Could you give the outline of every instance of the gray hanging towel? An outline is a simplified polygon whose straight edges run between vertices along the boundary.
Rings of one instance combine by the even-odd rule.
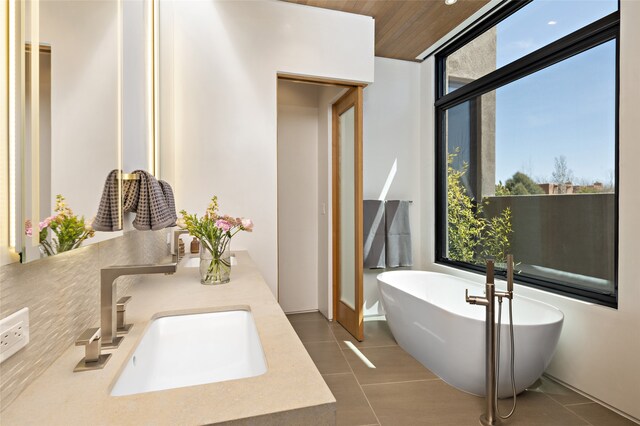
[[[118,201],[118,170],[112,170],[108,175],[105,182],[102,195],[100,202],[98,211],[92,224],[93,229],[97,231],[111,232],[120,230],[119,222]]]
[[[136,179],[137,180],[124,180],[122,183],[122,188],[123,212],[136,212],[139,200],[140,188],[140,180]]]
[[[174,222],[168,226],[175,226],[177,220],[177,216],[173,191],[169,183],[163,180],[157,180],[160,186],[164,195],[168,210]]]
[[[383,201],[379,200],[364,200],[363,205],[364,248],[363,252],[364,262],[364,267],[372,269],[379,268],[385,268],[386,263],[385,246],[385,210]]]
[[[143,170],[137,170],[132,173],[140,176],[138,188],[138,196],[132,198],[137,199],[137,203],[132,202],[131,211],[136,211],[136,216],[132,224],[137,230],[159,230],[174,225],[177,217],[175,210],[175,203],[171,202],[174,207],[172,212],[161,186],[154,176]]]
[[[388,200],[385,205],[386,225],[386,263],[389,268],[412,266],[412,259],[411,236],[409,217],[409,209],[410,201]]]

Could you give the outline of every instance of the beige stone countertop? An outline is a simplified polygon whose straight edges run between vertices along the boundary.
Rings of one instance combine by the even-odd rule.
[[[84,355],[84,347],[71,347],[0,414],[2,425],[202,425],[221,422],[236,424],[286,425],[335,424],[335,399],[249,256],[246,252],[236,252],[237,265],[232,266],[231,283],[209,287],[200,284],[198,268],[186,268],[183,259],[175,275],[149,275],[132,287],[128,294],[133,297],[127,307],[127,322],[135,324],[118,349],[103,351],[113,354],[103,370],[73,373],[74,367]],[[110,390],[123,366],[133,352],[153,316],[160,312],[218,309],[234,306],[248,306],[253,315],[267,362],[267,373],[255,377],[118,397],[110,396]]]

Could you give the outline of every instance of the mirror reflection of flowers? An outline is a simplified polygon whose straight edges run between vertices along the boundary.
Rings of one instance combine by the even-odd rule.
[[[218,205],[217,196],[213,196],[209,205],[203,217],[199,219],[196,214],[189,214],[184,210],[180,211],[181,217],[177,222],[178,226],[188,231],[190,235],[197,237],[200,241],[202,248],[212,255],[212,259],[204,277],[203,281],[209,282],[210,281],[219,282],[221,277],[230,272],[230,259],[223,256],[229,245],[231,238],[241,231],[252,232],[254,224],[250,219],[221,215],[218,212]]]
[[[39,223],[39,242],[43,252],[48,256],[67,251],[80,247],[83,241],[94,236],[95,232],[91,226],[91,221],[85,221],[84,216],[79,217],[74,214],[70,207],[66,204],[65,199],[62,195],[58,194],[56,198],[55,214],[45,219]],[[32,237],[33,231],[33,226],[31,220],[25,221],[25,234]],[[49,239],[49,230],[51,230],[51,238]]]

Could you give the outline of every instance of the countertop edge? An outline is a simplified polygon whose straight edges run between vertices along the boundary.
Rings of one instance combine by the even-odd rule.
[[[3,425],[44,424],[155,424],[222,424],[237,425],[304,424],[335,425],[336,400],[247,252],[236,252],[239,265],[235,266],[231,283],[218,286],[202,286],[199,281],[198,268],[180,267],[174,276],[150,275],[128,291],[132,298],[127,311],[128,319],[135,325],[118,350],[104,350],[114,355],[102,371],[72,373],[73,367],[82,356],[82,348],[71,346],[8,406],[1,413]],[[255,377],[121,397],[111,397],[109,392],[120,371],[134,351],[151,321],[164,312],[222,310],[231,306],[248,306],[255,320],[269,367],[264,375]]]

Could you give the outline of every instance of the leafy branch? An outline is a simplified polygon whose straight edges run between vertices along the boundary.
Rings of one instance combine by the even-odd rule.
[[[468,164],[463,162],[462,169],[456,170],[453,166],[453,161],[459,152],[458,148],[454,153],[448,154],[447,165],[447,175],[448,257],[453,260],[470,263],[482,263],[484,259],[492,258],[497,262],[504,262],[510,249],[510,238],[513,233],[511,221],[511,208],[506,208],[498,215],[492,218],[486,218],[484,214],[484,207],[488,202],[478,203],[468,195],[466,190],[462,183],[462,179],[468,170]]]

